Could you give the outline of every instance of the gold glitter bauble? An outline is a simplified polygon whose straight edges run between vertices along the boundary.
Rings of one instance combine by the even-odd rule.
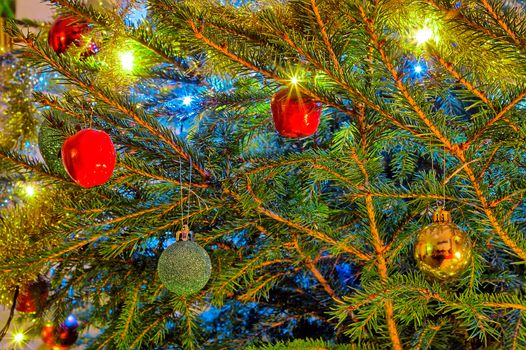
[[[462,273],[467,266],[471,258],[471,243],[468,235],[451,222],[451,217],[449,212],[444,210],[438,210],[434,215],[433,223],[422,230],[418,235],[414,250],[414,254],[418,267],[424,272],[436,278],[443,280],[455,277]]]

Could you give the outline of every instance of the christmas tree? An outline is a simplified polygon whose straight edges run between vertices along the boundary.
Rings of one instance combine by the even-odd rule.
[[[150,0],[102,1],[53,0],[61,17],[37,36],[8,23],[8,33],[25,46],[22,54],[34,67],[55,73],[62,84],[62,91],[33,94],[44,117],[38,144],[43,158],[28,156],[1,142],[0,162],[3,172],[30,178],[42,191],[39,198],[2,216],[0,230],[3,300],[19,299],[36,279],[36,313],[24,316],[35,320],[28,334],[40,334],[51,348],[68,348],[75,340],[90,349],[526,349],[525,252],[524,202],[526,163],[524,155],[526,92],[526,5],[520,1],[466,0],[351,0],[344,2],[312,0],[254,2]],[[132,16],[146,7],[147,14],[138,21]],[[79,325],[67,315],[76,314]]]

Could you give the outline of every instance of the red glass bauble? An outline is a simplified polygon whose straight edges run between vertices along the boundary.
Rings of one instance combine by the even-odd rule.
[[[272,98],[271,107],[275,128],[281,136],[295,138],[307,137],[313,135],[317,130],[319,124],[321,113],[321,106],[316,102],[301,96],[300,92],[296,89],[292,89],[286,88],[276,93]]]
[[[42,329],[41,333],[42,341],[47,345],[54,350],[65,350],[75,343],[78,338],[78,331],[73,328],[69,328],[63,324],[57,327],[51,324],[46,324]]]
[[[55,326],[51,325],[47,324],[49,325],[45,325],[42,329],[41,334],[42,341],[46,344],[49,345],[53,344],[55,340],[54,338],[55,330]]]
[[[59,17],[52,26],[48,34],[48,42],[52,49],[58,54],[62,54],[73,44],[77,46],[81,46],[86,44],[83,38],[90,30],[88,23],[82,19],[74,17]],[[95,42],[91,41],[86,46],[86,48],[82,56],[86,57],[94,54],[99,51]]]
[[[80,186],[85,188],[89,188],[106,183],[110,178],[113,172],[116,161],[116,151],[109,135],[102,131],[90,129],[85,129],[66,139],[61,149],[62,160],[65,168],[70,177]]]
[[[49,295],[49,288],[47,282],[43,281],[38,281],[33,283],[27,284],[21,287],[17,298],[16,307],[16,311],[28,313],[36,312],[44,306],[46,302]]]

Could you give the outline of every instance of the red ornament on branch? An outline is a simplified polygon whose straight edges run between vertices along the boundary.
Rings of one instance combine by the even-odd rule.
[[[320,120],[321,112],[321,108],[320,104],[306,97],[303,97],[296,87],[282,89],[272,96],[271,107],[275,128],[281,136],[295,138],[307,137],[313,135],[317,130]]]
[[[20,312],[29,313],[37,312],[38,310],[42,309],[46,302],[49,295],[49,287],[47,282],[43,280],[39,280],[33,283],[27,284],[21,287],[17,298],[16,305],[16,311]]]
[[[83,37],[91,31],[91,30],[87,22],[81,18],[71,17],[64,17],[64,16],[57,19],[52,26],[48,34],[48,42],[51,48],[58,54],[64,53],[72,44],[78,47],[86,45],[85,50],[82,55],[84,57],[90,56],[98,52],[98,48],[95,42],[91,40],[88,43]]]
[[[41,333],[42,341],[47,345],[54,350],[66,350],[75,343],[78,338],[78,334],[77,327],[67,327],[66,324],[62,324],[57,327],[52,324],[46,324],[42,329]]]
[[[113,172],[116,161],[116,152],[110,136],[102,131],[90,129],[84,129],[65,140],[61,151],[63,164],[70,177],[80,186],[85,188],[89,188],[106,183],[110,178]]]

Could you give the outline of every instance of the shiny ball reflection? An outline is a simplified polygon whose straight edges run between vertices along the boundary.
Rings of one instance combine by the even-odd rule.
[[[459,276],[466,268],[471,258],[471,242],[468,235],[457,226],[450,221],[449,213],[444,211],[440,211],[435,214],[434,223],[424,228],[418,235],[415,246],[414,255],[420,270],[431,276],[441,280],[450,279]]]

